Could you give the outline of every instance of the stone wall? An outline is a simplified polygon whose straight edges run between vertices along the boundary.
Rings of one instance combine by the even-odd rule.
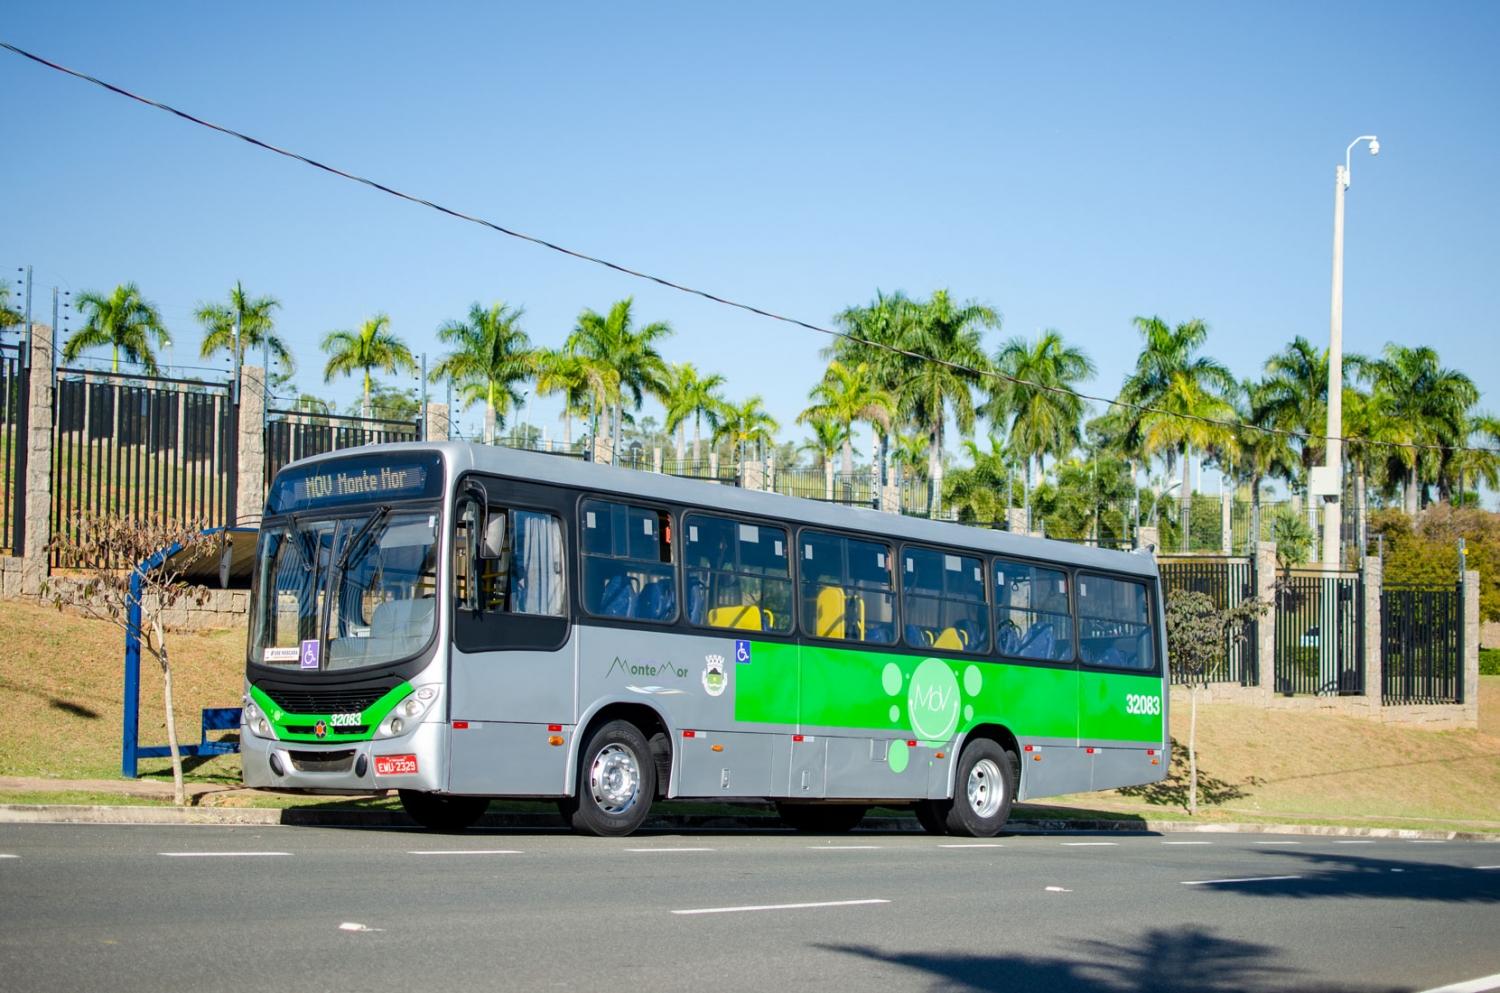
[[[1500,649],[1500,622],[1494,621],[1483,621],[1480,628],[1479,645],[1484,648]]]

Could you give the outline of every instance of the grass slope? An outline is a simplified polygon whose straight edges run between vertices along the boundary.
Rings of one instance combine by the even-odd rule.
[[[1200,764],[1213,805],[1199,810],[1201,820],[1292,820],[1500,830],[1500,676],[1482,676],[1480,731],[1425,731],[1327,715],[1273,711],[1223,704],[1199,706]],[[109,624],[29,604],[0,604],[0,775],[76,780],[118,778],[124,636]],[[183,740],[196,740],[202,706],[235,706],[242,688],[243,631],[172,635],[178,728]],[[1153,817],[1181,816],[1181,782],[1171,780],[1142,797],[1100,792],[1064,798],[1056,806],[1076,815],[1079,807]],[[160,672],[148,658],[142,664],[141,741],[150,744],[165,743]],[[227,756],[192,769],[192,780],[225,782],[238,780],[237,756]],[[1186,700],[1173,702],[1179,738],[1185,739]],[[167,760],[149,760],[142,769],[155,777],[167,770]],[[20,802],[19,792],[0,798]]]

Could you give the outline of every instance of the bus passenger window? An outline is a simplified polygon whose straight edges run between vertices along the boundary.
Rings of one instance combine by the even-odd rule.
[[[501,613],[561,616],[565,613],[562,535],[559,518],[549,513],[518,509],[490,508],[482,515],[476,502],[468,500],[458,508],[454,558],[454,593],[459,609],[479,613]],[[485,559],[480,554],[480,542],[485,522],[497,515],[505,515],[505,542],[500,559]]]
[[[1015,561],[998,559],[994,562],[996,633],[997,650],[1003,655],[1037,660],[1066,661],[1074,657],[1072,638],[1073,631],[1067,578],[1064,572]]]
[[[609,501],[586,500],[581,503],[579,525],[582,556],[582,587],[584,607],[591,615],[628,618],[657,622],[671,622],[677,617],[677,592],[671,545],[671,521],[668,512]]]
[[[1152,670],[1156,667],[1149,615],[1149,601],[1145,584],[1093,575],[1079,574],[1078,589],[1081,655],[1085,663],[1134,670]]]
[[[690,623],[711,627],[764,632],[789,633],[792,628],[792,601],[787,532],[782,528],[744,523],[727,518],[703,514],[687,514],[683,520],[687,615]]]
[[[978,654],[987,653],[989,646],[989,623],[982,561],[978,558],[951,554],[932,549],[908,547],[902,553],[904,638],[908,645],[923,649],[929,648]]]
[[[896,620],[890,550],[885,544],[817,532],[804,532],[800,541],[800,592],[803,632],[816,637],[893,645],[896,641]]]

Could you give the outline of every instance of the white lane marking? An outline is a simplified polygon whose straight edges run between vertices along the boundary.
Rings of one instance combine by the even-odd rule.
[[[688,852],[712,852],[716,849],[705,847],[677,847],[673,848],[663,847],[654,847],[650,848],[628,848],[624,850],[633,853],[665,853]]]
[[[1061,844],[1066,847],[1094,847],[1115,846],[1119,843],[1111,842],[1066,842]]]
[[[1050,892],[1069,893],[1074,892],[1070,889],[1068,889],[1058,886],[1049,886],[1045,887],[1045,892]]]
[[[499,849],[491,850],[457,849],[455,850],[418,850],[408,851],[408,855],[425,856],[468,855],[501,855],[524,854],[520,851]]]
[[[1181,885],[1200,885],[1223,884],[1301,879],[1300,875],[1277,875],[1275,876],[1243,877],[1205,880],[1181,881]]]
[[[1407,843],[1416,844],[1444,844],[1448,843],[1447,840],[1439,839],[1406,839]]]
[[[838,907],[881,904],[887,904],[892,901],[884,899],[861,899],[855,900],[799,903],[772,905],[762,905],[674,910],[670,912],[675,915],[699,915],[744,912],[785,910]]]
[[[1257,841],[1253,844],[1264,846],[1291,846],[1300,845],[1301,843],[1297,841]]]
[[[339,929],[343,931],[364,933],[384,931],[384,929],[370,927],[364,924],[356,922],[344,922],[339,925]]]
[[[999,843],[947,843],[945,844],[939,844],[939,848],[954,849],[995,848],[1006,847]]]
[[[1421,993],[1480,993],[1491,990],[1500,989],[1500,972],[1491,975],[1447,985],[1423,991]]]
[[[1163,841],[1162,844],[1167,845],[1186,846],[1193,845],[1197,846],[1206,845],[1211,845],[1214,843],[1207,841]]]
[[[1350,845],[1363,845],[1374,844],[1375,842],[1371,840],[1335,840],[1333,844]]]
[[[279,856],[290,856],[291,853],[279,851],[200,851],[198,852],[160,852],[159,854],[166,857],[194,858],[201,857],[207,858],[218,857],[256,857]]]
[[[0,859],[18,859],[21,857],[15,854],[4,853],[0,853]]]
[[[819,846],[806,846],[809,850],[830,851],[871,850],[876,850],[882,847],[878,845],[823,845]]]
[[[1478,870],[1495,870],[1500,869],[1500,865],[1481,865],[1473,867]]]

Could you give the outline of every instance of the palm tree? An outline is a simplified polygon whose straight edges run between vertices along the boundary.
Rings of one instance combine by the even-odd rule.
[[[1233,462],[1236,478],[1247,483],[1250,489],[1251,507],[1248,554],[1254,554],[1256,543],[1261,540],[1261,490],[1267,478],[1290,478],[1299,457],[1294,451],[1289,436],[1280,432],[1242,428],[1235,435],[1233,441]],[[1238,392],[1237,420],[1250,425],[1266,424],[1271,420],[1265,409],[1267,388],[1264,382],[1246,381]]]
[[[619,374],[620,393],[614,401],[613,440],[615,449],[619,447],[623,420],[625,396],[630,397],[632,410],[639,409],[646,394],[659,396],[663,393],[667,371],[666,364],[656,348],[656,343],[672,333],[669,323],[657,321],[635,330],[632,315],[633,297],[614,302],[605,316],[586,308],[579,316],[576,327],[566,340],[568,350],[605,362]]]
[[[888,393],[876,384],[873,370],[868,364],[861,362],[851,367],[834,358],[826,369],[823,380],[810,391],[809,398],[815,402],[798,416],[798,423],[808,423],[815,420],[831,420],[843,426],[842,467],[846,475],[853,473],[852,435],[855,422],[867,422],[889,432],[894,405]]]
[[[759,395],[754,395],[740,405],[726,404],[720,414],[720,423],[713,436],[715,446],[722,441],[728,441],[735,458],[742,457],[745,446],[754,443],[771,443],[775,432],[780,429],[778,422],[764,409],[762,399]]]
[[[1085,412],[1085,401],[1073,391],[1078,383],[1095,372],[1095,366],[1082,349],[1066,346],[1060,333],[1048,328],[1033,344],[1020,337],[1011,338],[997,353],[995,360],[996,371],[1006,378],[998,381],[986,406],[986,413],[996,425],[1006,425],[1011,448],[1024,457],[1028,495],[1032,481],[1032,464],[1034,459],[1040,475],[1047,454],[1062,459],[1082,443],[1081,426]]]
[[[22,323],[25,316],[10,306],[8,300],[10,291],[8,286],[0,282],[0,330]]]
[[[1263,368],[1266,376],[1260,391],[1258,415],[1270,426],[1299,434],[1300,473],[1289,474],[1288,482],[1308,487],[1312,467],[1325,462],[1327,411],[1328,352],[1297,335],[1283,351],[1270,357]],[[1313,496],[1307,493],[1307,504],[1310,526],[1316,527],[1316,509]],[[1358,365],[1358,356],[1350,356],[1350,366]]]
[[[992,308],[972,302],[955,304],[945,290],[936,290],[928,301],[916,306],[900,340],[905,349],[923,358],[905,357],[903,378],[897,389],[898,409],[929,435],[929,514],[938,513],[941,503],[944,439],[944,428],[949,408],[960,433],[972,431],[975,415],[974,388],[978,374],[988,369],[989,361],[981,346],[981,328],[998,327],[1001,320]]]
[[[1378,408],[1379,416],[1392,423],[1391,440],[1411,445],[1456,446],[1466,443],[1466,415],[1479,398],[1478,389],[1467,375],[1441,366],[1436,352],[1427,346],[1411,347],[1388,343],[1379,359],[1361,359],[1354,367],[1369,380],[1372,388],[1371,402]],[[1440,481],[1443,461],[1432,449],[1386,446],[1392,474],[1403,477],[1403,503],[1408,514],[1414,517],[1424,499],[1425,483]]]
[[[75,302],[85,318],[85,324],[67,338],[62,351],[63,362],[73,362],[84,349],[109,346],[112,350],[112,371],[117,372],[122,351],[128,361],[141,365],[148,374],[156,375],[158,368],[150,342],[153,337],[161,348],[170,344],[168,333],[156,308],[142,297],[136,283],[119,284],[109,296],[90,291],[79,294]]]
[[[805,422],[813,431],[812,437],[801,446],[801,450],[806,451],[816,456],[824,471],[825,483],[825,498],[832,502],[834,491],[833,460],[841,448],[849,442],[849,427],[829,418],[806,418]],[[799,418],[799,422],[803,422],[804,418]]]
[[[838,360],[847,366],[867,365],[872,372],[874,384],[896,401],[909,359],[893,349],[902,348],[917,309],[915,303],[898,291],[888,296],[877,290],[874,300],[868,305],[847,308],[835,316],[835,322],[849,336],[838,338],[822,352],[824,358]],[[896,428],[876,424],[878,447],[874,460],[882,477],[885,468],[886,452]]]
[[[195,312],[196,319],[204,326],[205,334],[201,349],[201,357],[208,358],[221,351],[233,352],[238,348],[240,361],[253,348],[268,347],[275,359],[281,363],[284,373],[289,376],[295,369],[294,359],[286,345],[275,333],[272,312],[282,305],[273,296],[247,297],[239,280],[230,291],[228,305],[212,303],[201,304]],[[238,341],[235,336],[236,317],[239,325]]]
[[[1198,318],[1171,327],[1158,317],[1136,316],[1133,322],[1145,341],[1134,371],[1127,379],[1119,395],[1124,402],[1156,409],[1133,412],[1128,436],[1145,458],[1159,454],[1180,459],[1182,477],[1179,522],[1181,545],[1185,551],[1189,542],[1190,464],[1192,451],[1220,442],[1225,430],[1196,418],[1228,418],[1234,413],[1225,397],[1238,385],[1226,367],[1212,358],[1196,353],[1207,338],[1208,326]]]
[[[680,463],[685,457],[685,425],[690,417],[694,423],[693,456],[695,462],[700,460],[702,424],[706,418],[711,430],[716,430],[724,402],[720,391],[726,380],[721,374],[700,375],[691,362],[671,365],[666,376],[662,399],[666,411],[665,430],[676,433],[676,457]]]
[[[619,374],[604,362],[582,355],[574,354],[564,349],[546,349],[539,352],[537,360],[536,389],[539,395],[563,394],[564,442],[567,448],[572,448],[572,420],[574,416],[587,417],[590,410],[596,411],[614,403],[619,394]]]
[[[376,369],[393,374],[399,371],[416,372],[417,364],[408,346],[390,330],[390,318],[384,314],[378,314],[364,322],[358,331],[338,330],[328,332],[320,348],[330,356],[325,367],[325,382],[330,382],[335,375],[350,375],[360,371],[363,377],[362,417],[371,417],[371,372]]]
[[[1003,520],[1011,504],[1011,485],[1013,457],[997,437],[992,434],[988,437],[989,451],[982,450],[973,439],[964,439],[962,446],[971,463],[968,467],[953,469],[944,480],[944,505],[954,512],[961,521],[987,524]]]
[[[481,401],[485,406],[485,443],[493,445],[498,421],[503,421],[504,413],[522,399],[514,384],[528,380],[538,369],[538,355],[519,323],[525,308],[508,308],[498,301],[487,309],[477,303],[472,304],[466,321],[447,321],[438,330],[438,337],[444,343],[455,348],[433,368],[430,378],[434,381],[450,378],[460,386],[465,406]]]

